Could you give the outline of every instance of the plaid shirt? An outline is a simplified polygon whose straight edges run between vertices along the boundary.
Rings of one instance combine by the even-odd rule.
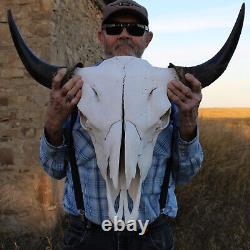
[[[177,213],[177,204],[176,197],[174,192],[176,184],[183,184],[188,182],[199,171],[203,157],[203,153],[199,142],[198,135],[190,142],[186,142],[180,138],[178,130],[178,110],[176,106],[172,104],[172,119],[167,127],[158,136],[154,149],[152,163],[146,178],[142,184],[142,188],[139,212],[139,219],[143,221],[148,220],[152,221],[159,216],[160,212],[159,198],[165,171],[167,161],[171,154],[171,141],[172,135],[175,136],[173,151],[173,171],[171,175],[168,190],[168,197],[163,212],[171,217],[175,217]],[[90,137],[86,131],[80,126],[79,114],[73,128],[73,134],[75,146],[75,152],[84,199],[85,215],[88,219],[100,225],[104,219],[108,219],[108,206],[106,194],[106,185],[97,165],[94,148]],[[66,211],[74,215],[80,215],[76,207],[70,164],[64,164],[67,159],[67,141],[64,141],[63,145],[56,147],[50,145],[46,139],[45,133],[43,134],[40,143],[40,161],[46,172],[55,179],[61,179],[65,177],[64,196],[63,204]],[[129,200],[129,207],[132,208],[132,200]],[[65,124],[66,128],[69,124],[69,120]],[[118,206],[118,202],[114,205]]]

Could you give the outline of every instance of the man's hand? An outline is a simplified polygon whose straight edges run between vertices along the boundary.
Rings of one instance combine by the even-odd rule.
[[[66,73],[66,68],[60,69],[56,75],[53,79],[52,84],[52,89],[50,93],[50,99],[45,120],[45,131],[49,141],[52,145],[57,146],[61,144],[63,140],[63,124],[66,119],[80,100],[82,92],[82,85],[83,83],[80,76],[75,76],[68,81],[62,88],[61,85],[61,81]]]
[[[201,88],[201,84],[192,74],[186,73],[185,77],[189,83],[189,88],[181,82],[176,80],[169,81],[167,93],[170,100],[174,102],[179,108],[180,134],[182,139],[189,141],[193,139],[196,135],[196,131],[198,115],[198,111],[199,105],[202,99]]]

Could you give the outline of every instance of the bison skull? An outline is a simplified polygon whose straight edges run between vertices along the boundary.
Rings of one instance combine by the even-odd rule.
[[[90,134],[95,150],[97,160],[97,164],[106,183],[109,216],[112,221],[116,215],[120,220],[124,217],[125,221],[137,219],[141,193],[141,186],[143,181],[146,177],[152,162],[153,149],[158,135],[168,124],[169,120],[171,107],[170,102],[167,96],[167,84],[169,80],[177,78],[176,74],[174,69],[169,69],[152,67],[147,61],[133,57],[127,56],[121,56],[103,61],[99,66],[78,69],[75,73],[81,76],[84,82],[82,97],[78,104],[81,119],[81,124],[86,131]],[[128,194],[133,202],[133,208],[131,212],[128,207]],[[114,204],[119,194],[119,210],[115,211]]]

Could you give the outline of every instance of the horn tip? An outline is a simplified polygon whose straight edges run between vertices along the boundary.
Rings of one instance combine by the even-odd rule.
[[[8,23],[9,23],[13,22],[13,18],[11,9],[8,9],[7,11],[7,15]]]
[[[241,7],[241,11],[245,12],[245,2],[243,2]]]
[[[10,16],[12,16],[12,14],[11,9],[7,9],[7,14],[8,18]]]
[[[168,68],[171,68],[175,67],[174,64],[170,63],[169,62]]]

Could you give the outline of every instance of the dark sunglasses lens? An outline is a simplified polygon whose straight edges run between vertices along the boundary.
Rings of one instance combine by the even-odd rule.
[[[106,27],[105,29],[107,34],[110,35],[118,35],[122,32],[123,28],[118,26],[113,26],[115,27]]]
[[[135,36],[143,36],[144,32],[145,32],[145,28],[136,24],[120,24],[112,25],[107,24],[109,25],[104,26],[107,34],[110,35],[120,35],[125,27],[127,31],[130,35]]]
[[[127,30],[130,35],[135,36],[142,36],[144,34],[145,30],[143,27],[140,27],[136,25],[129,25],[131,26],[127,27]]]

